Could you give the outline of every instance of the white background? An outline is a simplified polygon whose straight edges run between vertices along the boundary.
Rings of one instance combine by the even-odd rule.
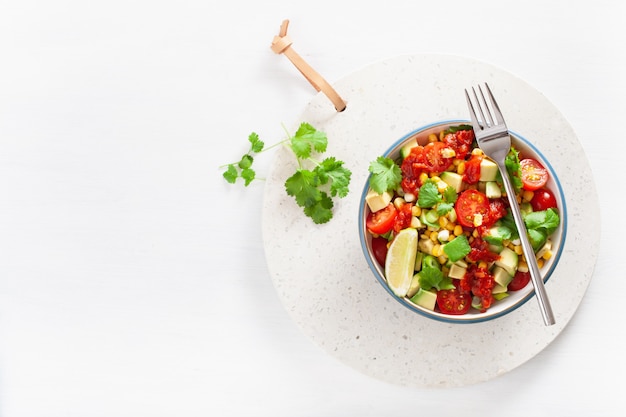
[[[623,219],[620,172],[624,151],[626,7],[621,1],[389,1],[383,2],[191,0],[0,1],[0,416],[374,416],[406,413],[410,415],[620,416],[623,392],[621,380],[626,370],[624,327]],[[298,329],[278,299],[265,262],[261,233],[262,181],[247,188],[225,184],[219,166],[237,160],[247,149],[247,135],[254,130],[269,144],[284,138],[282,124],[292,126],[315,92],[285,57],[276,55],[268,48],[283,19],[289,19],[294,48],[331,83],[372,62],[405,53],[437,53],[463,55],[493,64],[524,79],[557,106],[575,129],[593,170],[600,199],[602,220],[602,243],[594,277],[576,315],[559,337],[536,357],[508,374],[478,385],[444,390],[402,388],[362,375],[322,351]],[[254,163],[260,176],[269,168],[272,154],[264,154]]]

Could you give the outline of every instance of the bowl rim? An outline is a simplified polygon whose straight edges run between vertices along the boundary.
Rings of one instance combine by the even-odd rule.
[[[370,172],[366,179],[359,204],[359,221],[358,225],[360,242],[362,250],[370,270],[374,275],[381,286],[397,301],[405,307],[425,317],[443,322],[459,324],[478,323],[493,320],[508,314],[514,311],[526,303],[535,293],[532,283],[528,285],[530,289],[527,294],[518,300],[508,308],[491,314],[483,313],[459,315],[448,315],[420,307],[404,298],[397,297],[387,284],[380,267],[376,265],[369,251],[365,223],[366,206],[365,197],[369,189]],[[549,172],[558,191],[557,200],[559,204],[559,213],[561,221],[561,239],[549,269],[545,272],[544,282],[548,281],[558,264],[566,243],[567,231],[567,206],[561,183],[548,159],[527,138],[513,130],[508,131],[515,140],[519,140],[540,157],[540,161]],[[430,123],[417,128],[404,135],[393,143],[382,155],[387,156],[398,148],[400,144],[424,131],[440,126],[459,124],[471,124],[471,121],[464,119],[447,119]]]

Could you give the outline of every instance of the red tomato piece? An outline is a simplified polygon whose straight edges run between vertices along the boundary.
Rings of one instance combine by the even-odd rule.
[[[454,133],[450,133],[444,136],[443,141],[446,145],[455,150],[456,155],[455,157],[463,160],[471,149],[471,145],[474,139],[474,130],[461,130]]]
[[[378,211],[368,214],[366,221],[366,226],[368,230],[372,233],[381,235],[386,233],[391,230],[395,222],[397,214],[397,210],[392,202],[386,207]]]
[[[409,203],[405,203],[397,210],[397,214],[394,222],[393,229],[396,233],[403,229],[407,228],[410,226],[412,219],[412,210],[413,204]]]
[[[467,259],[473,262],[478,262],[483,261],[488,262],[493,262],[499,259],[500,255],[496,253],[490,251],[489,244],[480,237],[475,237],[470,244],[470,252],[467,256]]]
[[[476,215],[479,214],[484,218],[488,216],[490,208],[488,199],[485,194],[479,191],[470,189],[462,192],[459,196],[455,204],[455,209],[458,221],[462,225],[468,227],[474,227],[474,220]]]
[[[556,199],[551,191],[547,189],[543,188],[534,191],[534,195],[530,202],[531,205],[534,211],[541,211],[546,210],[550,208],[556,208],[557,204]]]
[[[441,290],[437,291],[437,300],[436,298],[437,305],[443,314],[456,315],[461,315],[467,313],[471,306],[471,301],[472,297],[469,293],[460,291],[458,288],[453,289]]]
[[[480,178],[480,166],[483,156],[481,155],[472,155],[469,160],[465,162],[465,171],[463,175],[463,181],[469,184],[474,184],[478,182]]]
[[[371,244],[372,246],[372,251],[376,260],[381,266],[385,265],[386,258],[388,250],[388,239],[381,237],[374,237]]]
[[[425,167],[423,163],[424,153],[424,148],[421,146],[415,146],[411,151],[407,157],[403,161],[401,165],[402,178],[401,185],[403,189],[406,193],[412,193],[416,194],[418,189],[422,185],[419,180],[420,173],[425,172]]]
[[[510,291],[517,291],[525,287],[529,282],[531,277],[529,272],[525,272],[517,271],[512,280],[509,284],[507,288]]]
[[[533,191],[545,186],[549,176],[548,172],[537,160],[530,158],[525,158],[520,161],[521,173],[521,177],[524,189]]]
[[[445,143],[441,142],[431,142],[424,147],[423,158],[423,162],[425,169],[429,172],[440,173],[446,170],[453,163],[453,158],[449,157],[444,157],[442,153],[443,149],[448,147]]]
[[[491,199],[489,202],[489,211],[487,217],[483,219],[483,223],[482,226],[488,227],[494,224],[498,220],[506,215],[507,206],[503,199]]]

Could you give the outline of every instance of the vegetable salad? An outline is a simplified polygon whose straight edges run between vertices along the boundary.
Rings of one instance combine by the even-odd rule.
[[[384,267],[389,246],[400,231],[409,228],[417,229],[419,237],[412,281],[406,294],[398,294],[425,308],[453,315],[464,314],[471,310],[485,312],[496,302],[528,285],[530,277],[515,224],[497,165],[477,147],[471,126],[462,124],[444,129],[437,133],[429,135],[427,144],[420,146],[415,139],[403,147],[397,160],[381,156],[371,163],[369,169],[371,173],[366,201],[370,210],[366,219],[367,232],[372,235],[372,251],[377,262]],[[555,196],[546,186],[550,174],[536,159],[522,155],[512,146],[505,161],[539,266],[552,256],[552,235],[559,225],[560,218]]]

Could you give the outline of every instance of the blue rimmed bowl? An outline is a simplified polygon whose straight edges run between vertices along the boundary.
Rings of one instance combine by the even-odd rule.
[[[510,313],[520,307],[534,296],[534,290],[531,282],[519,291],[510,291],[509,296],[499,301],[495,301],[487,311],[483,312],[473,309],[463,315],[447,315],[436,310],[430,310],[416,304],[406,297],[401,298],[395,295],[387,284],[384,272],[384,265],[380,265],[373,254],[372,243],[372,235],[366,230],[366,220],[370,211],[365,199],[369,189],[369,175],[362,192],[359,208],[359,233],[362,250],[372,273],[387,293],[405,307],[419,314],[434,320],[453,323],[476,323],[495,319]],[[551,236],[553,257],[545,261],[540,271],[543,279],[546,283],[557,267],[564,245],[567,228],[567,210],[562,188],[557,176],[548,160],[530,141],[515,132],[511,132],[511,144],[519,151],[521,156],[533,158],[537,160],[549,171],[550,177],[546,186],[555,196],[561,223]],[[415,139],[419,144],[424,145],[428,143],[428,136],[432,133],[437,133],[451,126],[471,123],[465,120],[446,120],[427,125],[410,132],[396,141],[383,155],[395,160],[399,158],[401,148]]]

